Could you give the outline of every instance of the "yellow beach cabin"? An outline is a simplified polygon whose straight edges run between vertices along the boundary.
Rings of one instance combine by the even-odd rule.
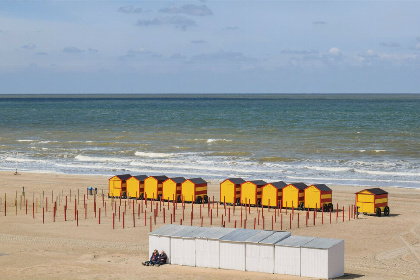
[[[308,187],[306,184],[302,183],[292,183],[283,188],[282,199],[282,206],[286,208],[292,208],[303,209],[304,205],[304,189]]]
[[[127,197],[130,198],[143,199],[144,197],[144,180],[149,176],[145,175],[136,175],[138,176],[133,176],[126,181],[127,193]]]
[[[235,203],[239,204],[240,202],[241,184],[245,182],[246,181],[241,178],[229,178],[220,183],[220,202],[223,203],[225,202],[231,204]]]
[[[144,180],[144,192],[145,198],[149,199],[153,199],[157,200],[162,194],[162,185],[164,181],[168,179],[168,177],[164,175],[159,175],[161,176],[150,176]]]
[[[282,189],[287,185],[286,183],[282,181],[278,181],[278,182],[269,183],[263,186],[262,189],[262,206],[273,207],[277,207],[278,203],[282,200]]]
[[[359,212],[376,214],[377,216],[381,216],[381,212],[383,212],[385,216],[389,216],[388,197],[388,193],[380,188],[372,188],[370,189],[366,189],[356,193],[356,206]]]
[[[129,174],[124,174],[122,175],[116,175],[110,178],[109,181],[109,197],[124,197],[126,194],[126,180],[130,178],[132,176]]]
[[[182,183],[181,192],[181,196],[183,200],[187,202],[191,202],[193,201],[199,203],[203,201],[208,202],[207,189],[207,182],[201,178],[194,178],[186,180]]]
[[[181,191],[182,183],[187,180],[183,177],[176,177],[174,178],[169,178],[163,182],[162,189],[162,197],[164,200],[171,201],[176,200],[181,203]]]
[[[262,180],[255,180],[253,181],[248,181],[241,184],[241,194],[240,203],[245,205],[249,204],[254,205],[260,205],[261,203],[261,190],[262,186],[266,185],[268,183]]]
[[[324,184],[317,184],[309,186],[304,190],[304,206],[305,208],[316,209],[322,209],[322,207],[324,211],[328,211],[333,210],[332,197],[332,190]]]

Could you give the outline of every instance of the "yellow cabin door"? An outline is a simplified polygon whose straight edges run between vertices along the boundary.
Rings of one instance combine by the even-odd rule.
[[[140,185],[139,181],[138,181],[134,179],[128,179],[126,185],[127,183],[127,197],[136,198],[137,198],[140,196],[139,183]]]
[[[158,195],[157,190],[158,181],[155,179],[150,177],[146,179],[145,180],[145,197],[147,194],[147,199],[157,199]]]
[[[195,200],[195,187],[194,183],[190,182],[191,181],[187,181],[182,184],[182,196],[184,200],[190,202]]]
[[[305,199],[304,197],[305,204],[305,208],[320,208],[320,193],[318,190],[314,189],[310,189],[306,191],[305,192]]]
[[[255,205],[256,203],[256,185],[255,185],[252,183],[243,183],[241,187],[241,203],[243,204],[247,204],[249,203]]]
[[[295,209],[298,205],[298,199],[299,191],[293,187],[286,187],[284,192],[283,193],[283,207],[292,208],[292,205]]]
[[[118,197],[120,196],[121,188],[121,181],[119,180],[111,180],[112,184],[111,182],[112,188],[112,192],[111,196]]]
[[[220,197],[220,201],[223,202],[230,203],[234,203],[236,194],[235,184],[229,181],[222,183]]]
[[[162,198],[166,200],[175,200],[177,199],[176,195],[176,191],[177,187],[175,182],[171,181],[169,181],[164,184],[163,183],[162,192]]]
[[[277,190],[275,187],[267,186],[263,188],[262,189],[262,205],[265,206],[276,207],[277,205]]]
[[[359,212],[371,213],[375,213],[374,204],[374,196],[370,194],[358,194],[357,201],[357,205],[359,208]]]

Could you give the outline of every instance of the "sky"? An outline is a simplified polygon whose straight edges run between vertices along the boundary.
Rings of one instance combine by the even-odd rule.
[[[16,1],[0,0],[0,94],[33,93],[203,93],[420,93],[420,1],[280,1],[239,1],[235,0],[223,1],[106,1]]]

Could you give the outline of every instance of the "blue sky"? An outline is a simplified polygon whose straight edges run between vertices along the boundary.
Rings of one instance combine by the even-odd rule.
[[[0,93],[291,93],[418,93],[420,89],[420,1],[205,1],[0,1]]]

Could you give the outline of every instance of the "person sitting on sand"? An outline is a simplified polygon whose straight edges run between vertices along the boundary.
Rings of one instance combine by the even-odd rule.
[[[141,263],[145,266],[150,266],[150,265],[152,266],[156,264],[158,260],[159,254],[157,249],[155,249],[152,254],[149,261],[148,261]]]
[[[159,256],[157,261],[156,266],[160,266],[161,265],[166,264],[167,258],[167,256],[164,250],[162,250],[160,255]]]

